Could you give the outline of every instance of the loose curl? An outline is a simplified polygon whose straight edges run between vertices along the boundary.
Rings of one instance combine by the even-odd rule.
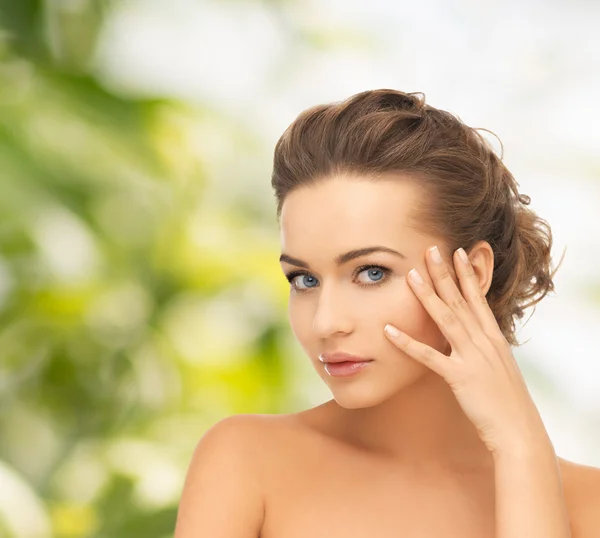
[[[427,195],[410,219],[422,232],[445,237],[451,253],[461,246],[468,252],[480,240],[487,241],[494,252],[494,267],[491,285],[486,296],[503,335],[512,346],[520,346],[515,337],[515,319],[521,319],[528,307],[535,305],[554,288],[553,277],[563,261],[551,270],[552,233],[548,223],[529,208],[530,198],[518,192],[518,183],[480,132],[488,130],[469,127],[453,114],[426,104],[424,93],[406,93],[390,89],[379,89],[359,93],[341,102],[314,106],[302,112],[281,136],[275,147],[271,185],[275,191],[278,221],[284,200],[291,191],[340,175],[375,181],[397,173],[418,183]]]

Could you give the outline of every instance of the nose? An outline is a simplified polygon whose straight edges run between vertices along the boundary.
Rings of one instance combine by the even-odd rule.
[[[313,329],[315,336],[325,339],[335,334],[352,332],[352,311],[344,301],[343,294],[334,290],[333,288],[327,289],[324,285],[321,290],[313,320]]]

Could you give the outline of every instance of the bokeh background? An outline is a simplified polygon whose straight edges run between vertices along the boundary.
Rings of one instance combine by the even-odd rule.
[[[282,132],[303,108],[319,103],[340,100],[358,91],[385,87],[425,92],[429,103],[456,113],[471,126],[491,129],[503,140],[505,160],[538,213],[553,226],[555,262],[568,249],[556,279],[556,294],[545,299],[518,335],[525,344],[515,352],[560,456],[600,466],[600,151],[600,33],[600,5],[597,1],[517,0],[325,1],[75,0],[0,0],[0,536],[11,538],[165,538],[172,535],[182,482],[195,444],[208,427],[231,413],[288,413],[319,404],[331,397],[290,333],[286,311],[288,286],[278,264],[279,238],[270,181],[273,146]]]

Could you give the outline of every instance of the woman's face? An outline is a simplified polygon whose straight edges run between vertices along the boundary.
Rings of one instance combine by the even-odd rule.
[[[286,275],[292,275],[289,302],[289,316],[292,330],[319,375],[329,387],[334,398],[344,408],[359,408],[377,405],[407,387],[426,374],[436,375],[396,347],[386,338],[383,329],[388,322],[416,339],[442,352],[447,349],[447,341],[405,281],[410,268],[417,268],[430,284],[424,254],[430,246],[438,245],[443,256],[449,255],[441,238],[421,234],[408,221],[422,193],[414,183],[397,178],[372,182],[337,177],[289,193],[282,207],[281,219],[282,269]],[[369,365],[350,377],[331,377],[318,357],[325,352],[342,352],[374,359]],[[355,258],[338,265],[334,259],[353,250],[381,246],[401,253],[375,252]]]

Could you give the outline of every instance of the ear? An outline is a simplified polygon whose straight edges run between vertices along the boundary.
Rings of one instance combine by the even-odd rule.
[[[482,240],[469,249],[467,253],[476,275],[479,280],[480,287],[484,296],[485,296],[491,286],[494,267],[494,256],[493,251],[488,242]]]

